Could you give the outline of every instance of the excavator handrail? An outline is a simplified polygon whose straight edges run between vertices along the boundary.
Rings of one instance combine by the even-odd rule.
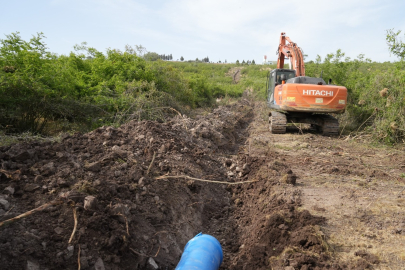
[[[296,76],[305,76],[305,66],[303,58],[303,54],[301,48],[299,48],[297,44],[291,41],[289,37],[285,35],[285,32],[282,32],[280,38],[280,43],[278,49],[278,57],[277,68],[282,69],[284,68],[284,61],[287,56],[292,64],[290,68],[295,70],[296,72]]]

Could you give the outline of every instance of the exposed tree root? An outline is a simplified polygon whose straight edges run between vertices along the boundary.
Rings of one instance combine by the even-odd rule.
[[[54,201],[47,203],[39,207],[24,213],[13,218],[0,222],[0,228],[5,225],[8,224],[12,223],[28,216],[40,211],[42,211],[49,207],[50,206],[58,205],[63,203],[63,201],[59,200],[54,200]]]

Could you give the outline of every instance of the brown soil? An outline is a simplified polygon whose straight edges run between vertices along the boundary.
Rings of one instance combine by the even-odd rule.
[[[304,131],[303,135],[293,130],[285,135],[272,135],[267,131],[266,114],[267,110],[262,104],[247,97],[234,104],[217,108],[209,114],[192,119],[179,116],[166,123],[146,122],[130,122],[118,128],[103,127],[89,133],[66,136],[59,142],[26,143],[0,148],[0,221],[4,221],[50,202],[55,202],[47,208],[0,227],[0,263],[3,269],[79,269],[112,269],[174,269],[188,240],[200,232],[211,234],[219,240],[224,251],[224,261],[220,269],[387,269],[403,269],[403,247],[405,230],[402,210],[405,201],[399,193],[403,185],[398,176],[403,167],[394,164],[405,164],[403,155],[393,150],[367,148],[356,142],[324,137]],[[230,182],[226,184],[190,180],[184,176],[205,180]],[[73,236],[75,211],[77,215],[77,230]],[[232,185],[241,181],[246,183]]]
[[[242,77],[241,70],[244,68],[242,67],[235,67],[231,68],[227,73],[227,76],[229,76],[233,78],[233,82],[236,84],[240,81],[241,75]]]

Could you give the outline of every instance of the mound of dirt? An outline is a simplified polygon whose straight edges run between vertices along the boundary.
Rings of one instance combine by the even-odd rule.
[[[186,175],[198,178],[227,180],[226,172],[219,158],[211,154],[221,148],[225,151],[234,148],[238,138],[238,130],[249,121],[252,109],[241,103],[233,106],[219,108],[207,116],[194,119],[179,117],[168,123],[146,122],[131,122],[118,128],[103,127],[87,134],[78,134],[67,136],[59,143],[34,143],[0,148],[1,171],[0,186],[5,194],[1,197],[2,206],[1,221],[12,218],[49,202],[54,203],[42,211],[2,227],[0,234],[0,262],[5,269],[31,267],[54,269],[77,269],[79,259],[82,270],[102,264],[107,269],[143,269],[157,265],[161,268],[174,268],[187,241],[201,231],[208,232],[211,218],[222,219],[228,217],[230,202],[224,185],[171,179],[155,179],[163,175]],[[75,224],[73,211],[77,212],[77,232],[71,235]]]
[[[300,194],[298,189],[279,180],[285,175],[295,176],[288,165],[273,152],[264,157],[242,152],[248,135],[248,125],[253,120],[254,112],[253,102],[244,99],[236,104],[217,108],[212,113],[192,119],[179,115],[166,124],[148,121],[127,123],[118,128],[103,127],[86,134],[78,134],[64,137],[61,142],[26,143],[0,148],[0,222],[15,218],[6,224],[0,223],[0,262],[3,269],[79,269],[130,269],[174,269],[188,240],[200,232],[211,234],[219,240],[224,250],[224,262],[220,269],[283,269],[288,266],[297,269],[337,269],[328,264],[329,257],[324,237],[318,226],[324,219],[296,209],[300,204]],[[286,185],[283,193],[273,191],[274,185]],[[201,180],[227,181],[230,185],[202,181]],[[26,211],[36,209],[35,213]]]
[[[324,269],[329,258],[325,247],[326,243],[323,234],[316,225],[322,223],[324,219],[310,215],[308,211],[296,211],[300,203],[300,197],[299,190],[292,187],[286,189],[284,193],[275,192],[273,188],[275,185],[286,184],[279,180],[281,175],[293,174],[289,166],[278,159],[277,155],[260,158],[252,158],[248,156],[239,156],[239,162],[244,162],[251,169],[243,178],[251,180],[257,180],[258,182],[233,188],[233,196],[236,207],[234,215],[238,225],[237,233],[240,239],[240,246],[235,249],[235,258],[229,269],[284,269],[284,267],[291,266],[295,269]]]

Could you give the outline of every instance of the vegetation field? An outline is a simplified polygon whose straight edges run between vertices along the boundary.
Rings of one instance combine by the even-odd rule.
[[[84,43],[74,47],[74,51],[67,55],[56,55],[46,48],[43,35],[39,34],[28,41],[22,40],[18,33],[14,33],[1,40],[0,57],[0,128],[4,131],[10,133],[29,131],[33,133],[50,134],[73,130],[88,131],[103,125],[118,125],[132,119],[147,119],[164,121],[166,117],[179,112],[184,114],[192,108],[211,106],[215,103],[215,98],[239,97],[247,86],[259,89],[264,83],[266,72],[255,66],[247,67],[241,71],[242,79],[237,85],[230,70],[236,65],[212,64],[199,62],[187,63],[161,61],[148,61],[138,55],[132,47],[127,46],[125,51],[107,49],[105,53],[100,52]]]

